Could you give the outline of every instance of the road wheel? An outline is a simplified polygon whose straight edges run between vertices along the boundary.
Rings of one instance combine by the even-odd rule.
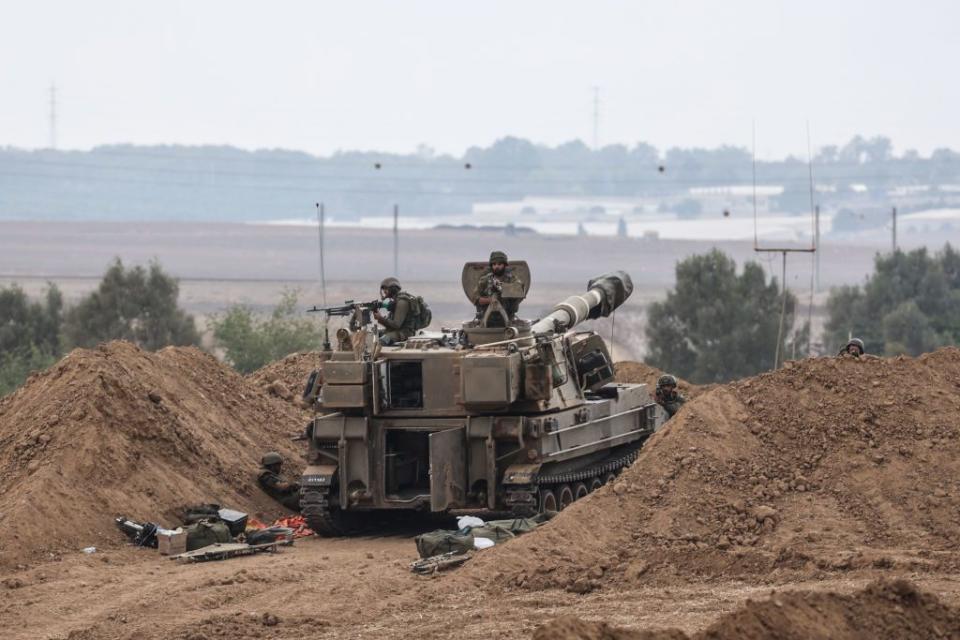
[[[579,500],[587,495],[589,492],[587,485],[582,482],[577,482],[573,487],[574,500]]]
[[[607,484],[611,483],[615,480],[616,476],[616,474],[612,472],[608,473],[604,476],[603,484]]]
[[[603,480],[599,477],[595,477],[591,479],[589,487],[589,491],[592,492],[604,485],[603,484]]]
[[[556,495],[551,489],[545,488],[540,490],[540,513],[551,512],[555,512],[559,511],[558,503]]]
[[[557,489],[557,499],[559,510],[563,510],[573,503],[575,497],[572,488],[567,483]]]

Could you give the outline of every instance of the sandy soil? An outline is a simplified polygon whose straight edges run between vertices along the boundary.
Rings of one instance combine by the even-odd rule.
[[[281,553],[198,565],[181,565],[158,556],[154,550],[125,549],[90,555],[75,553],[31,569],[7,574],[4,582],[23,586],[7,588],[0,609],[0,624],[10,640],[56,639],[93,640],[148,638],[454,638],[529,638],[536,627],[568,614],[634,629],[677,628],[692,634],[749,600],[769,596],[773,586],[731,581],[608,589],[581,596],[560,590],[535,591],[511,590],[492,596],[480,587],[464,588],[452,575],[430,578],[411,575],[406,567],[416,554],[409,534],[390,537],[334,540],[305,539]],[[892,576],[891,572],[855,572],[780,585],[776,589],[830,590],[846,593],[862,587],[877,576]],[[960,576],[896,572],[951,605],[960,605]]]

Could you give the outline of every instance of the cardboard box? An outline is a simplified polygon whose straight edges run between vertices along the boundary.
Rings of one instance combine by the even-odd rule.
[[[163,555],[178,555],[186,552],[187,536],[186,532],[177,530],[158,533],[157,536],[159,553]]]

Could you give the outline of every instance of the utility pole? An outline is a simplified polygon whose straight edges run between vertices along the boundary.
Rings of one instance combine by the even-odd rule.
[[[815,205],[815,230],[814,247],[818,250],[814,252],[815,262],[815,285],[814,290],[819,293],[820,287],[820,209],[819,205]]]
[[[55,84],[51,84],[49,88],[49,140],[50,148],[55,150],[57,147],[57,116],[56,109],[57,105],[56,90]]]
[[[321,285],[321,296],[324,308],[327,306],[327,302],[325,281],[324,258],[324,242],[325,220],[325,205],[322,203],[316,203],[318,227],[319,263],[319,273]]]
[[[393,250],[394,258],[393,271],[394,277],[399,278],[399,270],[398,266],[399,262],[399,230],[398,225],[399,209],[397,204],[395,204],[393,210]]]
[[[894,205],[892,208],[892,251],[895,253],[897,250],[897,209]]]
[[[600,118],[599,109],[599,87],[594,87],[593,110],[593,150],[595,151],[599,149],[599,122]]]

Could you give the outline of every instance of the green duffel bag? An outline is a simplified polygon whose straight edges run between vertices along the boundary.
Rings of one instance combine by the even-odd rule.
[[[470,533],[463,533],[446,530],[438,530],[415,537],[416,545],[421,558],[427,558],[451,552],[458,553],[465,553],[474,549],[474,534]]]
[[[506,520],[495,520],[487,522],[485,526],[499,527],[505,529],[511,533],[517,535],[529,532],[538,527],[540,523],[531,518],[517,518]]]
[[[186,546],[187,551],[192,551],[216,543],[229,543],[233,540],[227,525],[221,521],[202,520],[186,526],[185,529],[187,535]]]
[[[496,523],[504,521],[492,521],[478,527],[472,527],[469,532],[476,538],[486,538],[492,540],[496,545],[502,542],[515,537],[514,533],[508,528]]]

